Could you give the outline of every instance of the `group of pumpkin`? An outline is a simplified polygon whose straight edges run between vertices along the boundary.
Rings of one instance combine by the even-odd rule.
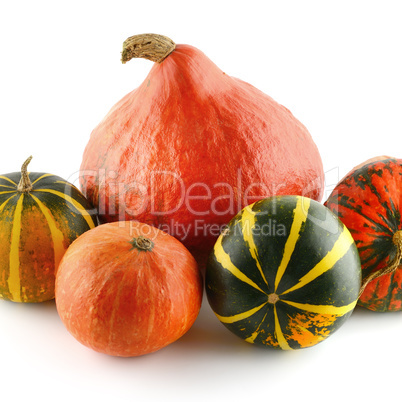
[[[177,340],[193,325],[201,306],[204,275],[206,292],[210,306],[220,321],[231,331],[248,342],[283,349],[311,347],[325,339],[345,322],[357,303],[374,311],[402,311],[402,269],[398,269],[402,253],[402,159],[376,158],[352,170],[336,187],[324,205],[317,202],[322,198],[324,173],[319,153],[306,128],[285,108],[249,84],[224,74],[200,51],[188,45],[177,45],[164,36],[147,34],[130,37],[123,45],[122,62],[141,56],[156,62],[144,83],[117,103],[93,132],[84,153],[80,186],[85,196],[73,185],[52,174],[26,172],[30,157],[19,172],[0,176],[0,298],[19,302],[39,302],[55,298],[59,315],[71,334],[88,347],[110,355],[133,356],[153,352]],[[207,229],[216,224],[223,229],[220,234],[194,230],[197,223]],[[180,228],[188,227],[186,236],[159,228]],[[251,204],[245,194],[257,201]]]

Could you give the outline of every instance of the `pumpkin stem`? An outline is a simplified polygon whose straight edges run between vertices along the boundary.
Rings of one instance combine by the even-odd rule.
[[[364,291],[365,287],[373,280],[383,275],[392,273],[399,267],[402,262],[402,230],[398,230],[398,231],[394,233],[392,240],[396,247],[396,252],[395,256],[389,265],[382,269],[374,272],[365,279],[362,284],[358,297],[360,297]]]
[[[21,168],[21,178],[19,183],[16,189],[20,192],[28,192],[32,190],[32,184],[29,178],[29,175],[27,171],[28,164],[32,161],[32,156],[30,156],[23,164]]]
[[[154,243],[149,239],[142,236],[137,237],[139,238],[134,238],[130,243],[136,248],[143,251],[150,251],[154,247]]]
[[[133,58],[144,58],[155,62],[160,63],[171,53],[175,50],[176,44],[169,38],[163,35],[151,34],[141,34],[139,35],[131,36],[124,41],[123,46],[122,56],[121,60],[123,64],[132,59]]]

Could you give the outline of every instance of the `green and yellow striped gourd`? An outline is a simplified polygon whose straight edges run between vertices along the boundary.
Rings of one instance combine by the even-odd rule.
[[[361,268],[357,248],[349,231],[331,211],[318,202],[299,196],[278,196],[261,200],[247,207],[234,217],[218,239],[210,256],[206,272],[206,291],[209,303],[219,320],[232,332],[248,342],[283,349],[298,349],[312,346],[324,340],[343,324],[351,314],[357,301],[361,283]]]
[[[54,298],[55,276],[55,271],[68,246],[81,234],[97,225],[97,216],[95,211],[76,187],[59,177],[52,174],[42,173],[27,173],[27,166],[31,158],[24,163],[21,172],[0,175],[0,298],[18,302],[41,302]]]

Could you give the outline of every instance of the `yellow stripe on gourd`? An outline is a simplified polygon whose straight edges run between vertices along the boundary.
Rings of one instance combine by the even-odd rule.
[[[259,333],[258,329],[257,331],[253,332],[249,337],[244,340],[247,342],[253,344]]]
[[[12,180],[5,176],[1,175],[0,178],[1,179],[5,180],[13,184],[13,185],[17,186],[17,183],[16,183]]]
[[[244,241],[247,243],[250,253],[252,257],[255,261],[258,269],[263,280],[268,286],[268,282],[263,272],[259,258],[257,249],[254,241],[253,234],[253,230],[255,226],[256,216],[255,218],[256,213],[252,209],[253,204],[248,206],[243,210],[241,218],[241,224],[243,236]]]
[[[305,275],[301,278],[297,284],[286,290],[281,293],[284,294],[291,292],[302,287],[311,282],[321,275],[329,270],[347,253],[354,241],[349,231],[344,229],[335,243],[332,249]]]
[[[14,193],[17,191],[15,190],[9,190],[5,191],[0,191],[0,195],[5,194],[9,194]]]
[[[289,236],[285,244],[284,251],[281,262],[278,268],[275,280],[275,291],[276,291],[288,265],[294,250],[297,242],[300,236],[300,231],[302,226],[306,221],[310,204],[310,199],[298,196],[296,206],[293,212],[293,222],[291,227]]]
[[[16,192],[15,194],[5,200],[0,206],[0,212],[4,209],[5,205],[13,198],[18,194]]]
[[[59,184],[67,185],[75,189],[77,189],[77,187],[71,183],[67,182],[63,180],[57,180],[55,181],[54,182],[54,183]]]
[[[282,302],[297,308],[311,313],[322,314],[326,314],[333,315],[342,316],[351,311],[356,307],[357,300],[345,306],[339,306],[341,307],[329,305],[315,305],[302,303],[298,303],[282,299]]]
[[[11,299],[20,303],[21,299],[20,270],[19,272],[20,265],[19,250],[20,243],[21,223],[24,194],[22,193],[17,203],[14,213],[13,223],[11,235],[10,253],[9,268],[9,276],[7,281],[8,285],[9,292],[11,293]]]
[[[274,312],[275,328],[275,332],[278,343],[281,349],[286,350],[290,350],[292,349],[289,345],[284,336],[280,325],[278,317],[277,312],[276,306],[274,306]]]
[[[222,244],[222,240],[223,236],[221,234],[218,239],[214,248],[215,257],[222,267],[232,273],[235,277],[253,287],[261,292],[265,294],[265,292],[254,282],[238,269],[232,262],[229,255],[224,251]]]
[[[46,177],[53,176],[55,175],[53,174],[48,173],[44,174],[38,178],[33,182],[32,181],[32,186],[36,184],[39,181]]]
[[[260,323],[258,327],[249,337],[244,340],[249,343],[254,343],[255,340],[260,333],[260,329],[261,325],[265,320],[268,313],[268,311],[267,311]]]
[[[16,190],[16,187],[14,186],[2,184],[0,184],[0,188],[1,187],[12,189],[13,189],[15,193]]]
[[[58,228],[55,220],[52,214],[48,208],[36,197],[32,193],[30,194],[35,201],[39,207],[42,213],[45,217],[50,231],[53,243],[54,257],[55,268],[57,269],[58,265],[66,250],[64,243],[64,236],[62,232]]]
[[[95,226],[94,222],[91,216],[83,206],[78,202],[68,195],[59,191],[55,190],[47,189],[37,189],[39,190],[35,190],[35,192],[42,192],[49,193],[53,194],[62,198],[73,205],[81,214],[86,221],[90,229],[94,228]]]
[[[215,314],[219,320],[223,323],[231,324],[232,323],[248,318],[263,308],[268,302],[264,302],[263,304],[254,308],[238,314],[231,316],[222,316],[216,313]]]

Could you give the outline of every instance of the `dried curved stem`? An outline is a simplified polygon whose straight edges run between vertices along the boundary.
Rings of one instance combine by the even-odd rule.
[[[402,262],[402,230],[399,230],[393,234],[393,242],[397,248],[396,254],[394,258],[389,265],[382,269],[374,272],[370,275],[364,280],[360,289],[359,295],[359,299],[366,287],[371,281],[383,275],[391,273],[395,271],[399,267]]]
[[[16,189],[20,192],[28,192],[32,190],[32,184],[29,178],[29,175],[27,171],[28,164],[32,161],[32,156],[30,156],[23,164],[21,168],[21,178],[19,183]]]
[[[131,36],[124,41],[123,46],[122,56],[121,60],[123,64],[132,59],[133,58],[144,58],[155,62],[160,63],[171,53],[175,50],[176,44],[169,38],[163,35],[151,34],[141,34],[139,35]]]

